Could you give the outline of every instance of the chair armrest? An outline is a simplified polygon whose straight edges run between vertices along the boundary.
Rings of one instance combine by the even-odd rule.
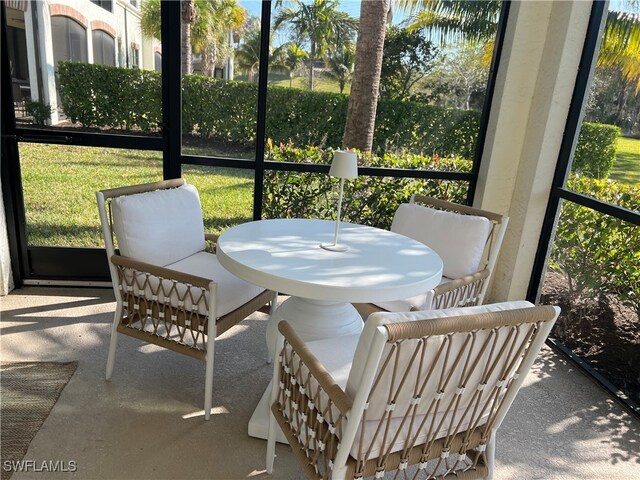
[[[329,399],[338,409],[343,416],[352,408],[353,401],[349,395],[340,387],[332,376],[310,350],[288,322],[282,320],[278,326],[280,332],[299,358],[302,363],[308,370],[310,374],[318,383],[327,395]],[[291,369],[292,365],[283,365]]]
[[[490,275],[490,270],[485,269],[469,275],[441,284],[433,289],[433,298],[430,305],[425,305],[425,309],[440,309],[481,305],[482,298],[480,296],[483,290],[484,285]]]
[[[214,280],[178,271],[139,261],[126,257],[115,254],[111,256],[111,261],[114,265],[147,273],[160,277],[195,286],[200,288],[209,289],[210,285]]]

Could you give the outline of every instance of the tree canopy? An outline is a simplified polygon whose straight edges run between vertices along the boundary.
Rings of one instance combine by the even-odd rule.
[[[310,4],[300,0],[292,0],[291,6],[284,7],[282,2],[278,2],[279,7],[274,22],[274,31],[286,25],[291,30],[294,41],[309,43],[309,56],[310,68],[309,87],[312,91],[314,87],[314,72],[316,59],[323,59],[329,53],[334,52],[348,41],[352,41],[358,25],[358,20],[352,17],[347,13],[338,9],[340,2],[336,0],[313,0]]]

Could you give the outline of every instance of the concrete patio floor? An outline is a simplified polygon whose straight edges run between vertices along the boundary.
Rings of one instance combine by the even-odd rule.
[[[78,368],[30,446],[24,460],[75,460],[79,469],[74,473],[14,473],[12,479],[74,478],[83,479],[239,479],[253,477],[280,479],[303,479],[289,446],[278,445],[274,475],[264,473],[265,442],[246,435],[247,422],[271,376],[271,366],[266,364],[265,315],[258,312],[217,340],[213,404],[216,412],[208,423],[202,419],[204,363],[121,336],[113,379],[106,381],[103,376],[114,302],[110,289],[28,287],[1,298],[0,361],[78,361]],[[546,347],[529,376],[498,434],[496,479],[640,479],[640,421],[627,413],[591,380]]]

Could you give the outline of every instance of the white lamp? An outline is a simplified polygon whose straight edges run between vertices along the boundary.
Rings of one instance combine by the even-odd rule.
[[[350,179],[357,178],[358,174],[357,165],[357,156],[356,152],[335,150],[329,173],[330,176],[339,178],[339,197],[338,201],[334,239],[332,244],[320,244],[323,249],[342,252],[347,250],[348,246],[338,244],[338,238],[343,190],[344,179]]]

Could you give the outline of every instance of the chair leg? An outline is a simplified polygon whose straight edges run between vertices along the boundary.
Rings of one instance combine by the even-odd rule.
[[[277,308],[277,306],[278,292],[276,292],[274,299],[271,300],[270,305],[270,313],[269,311],[270,316],[273,316]],[[268,344],[267,363],[267,364],[271,364],[273,360],[272,355],[271,355],[269,346]]]
[[[276,438],[278,434],[279,426],[277,425],[275,417],[270,408],[269,408],[269,420],[267,436],[266,465],[266,470],[268,474],[272,474],[275,457],[275,450]],[[270,384],[270,400],[268,404],[271,407],[277,401],[280,378],[279,374],[281,363],[279,355],[273,365],[273,373],[272,380]],[[283,347],[284,341],[284,337],[279,334],[275,347],[276,352],[280,351]]]
[[[490,439],[487,445],[486,454],[486,459],[488,470],[488,474],[485,478],[485,480],[493,480],[494,473],[495,459],[496,436],[495,429],[491,435]]]
[[[269,411],[269,422],[267,443],[266,462],[266,470],[268,474],[272,474],[275,457],[275,452],[276,436],[277,432],[276,427],[276,421],[274,415]]]
[[[214,361],[214,350],[215,338],[207,339],[207,346],[205,388],[204,408],[205,420],[209,420],[212,406],[212,393],[213,383]]]
[[[278,292],[275,292],[275,295],[273,299],[271,300],[270,305],[270,310],[269,314],[272,315],[273,315],[277,307],[278,297]]]
[[[121,319],[123,309],[120,300],[117,303],[111,330],[111,334],[108,354],[106,370],[106,379],[109,380],[112,375],[115,362],[115,356],[117,345],[118,336],[117,327]]]
[[[334,466],[334,467],[331,474],[331,479],[334,480],[342,480],[346,479],[346,474],[347,470],[346,466],[338,468]]]

